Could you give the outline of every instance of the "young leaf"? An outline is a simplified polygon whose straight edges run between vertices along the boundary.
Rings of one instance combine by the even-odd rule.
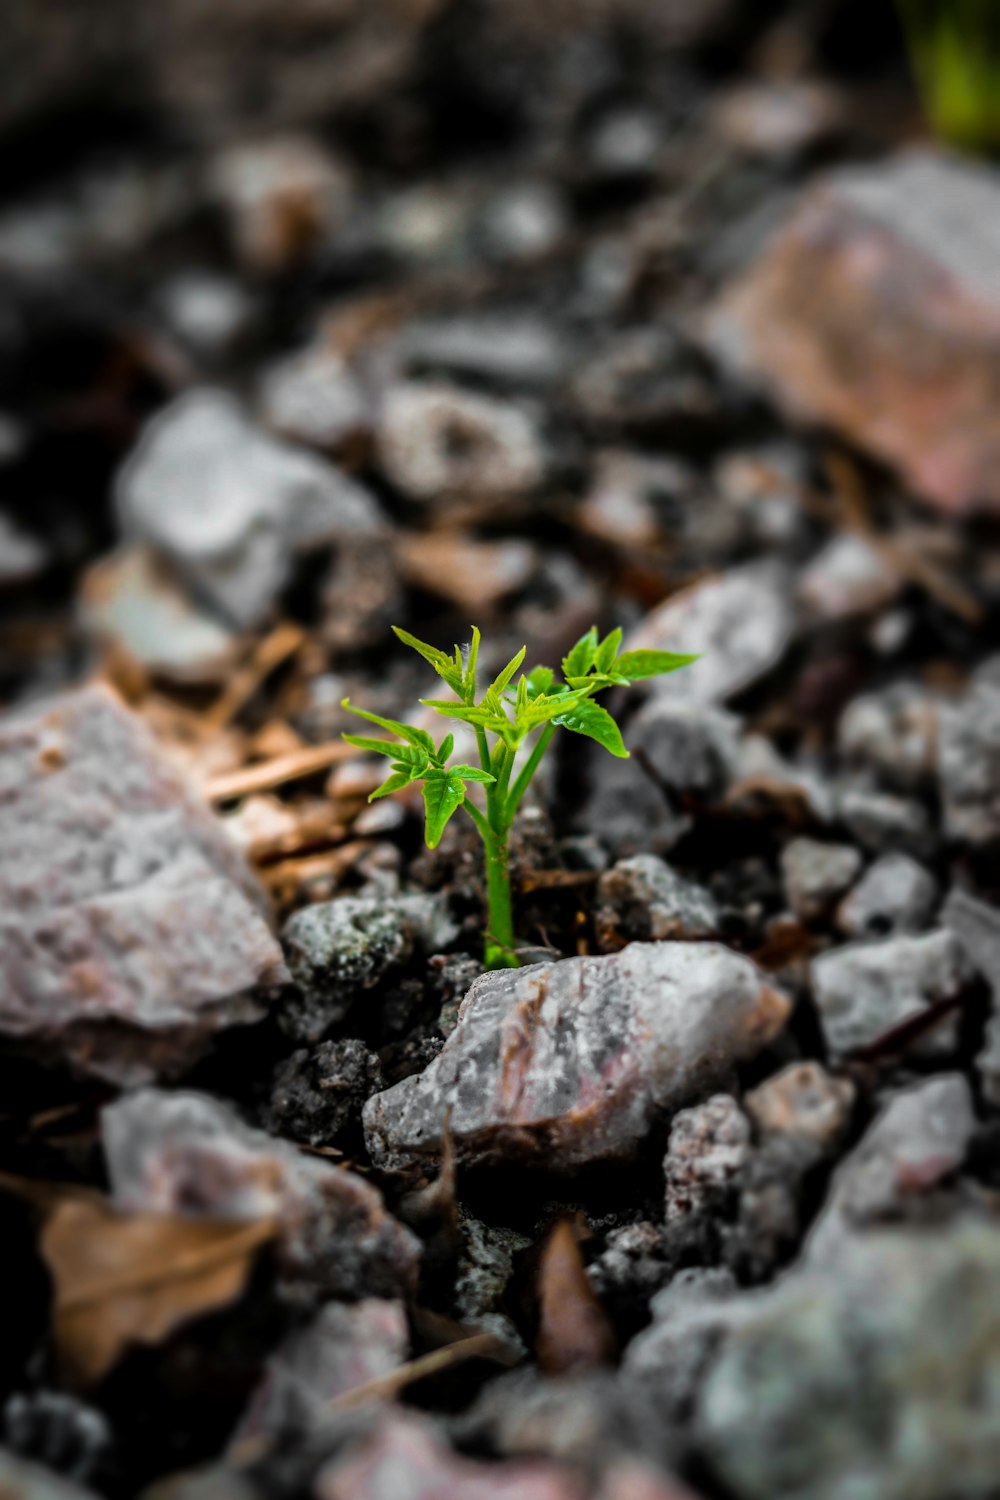
[[[378,788],[369,795],[367,802],[371,803],[406,787],[417,777],[408,771],[402,771],[392,773]]]
[[[450,774],[460,777],[464,781],[482,784],[489,784],[495,782],[495,777],[482,769],[466,764],[460,764],[449,768]]]
[[[429,775],[423,782],[423,797],[425,808],[425,840],[430,849],[436,848],[446,825],[464,799],[464,788],[462,778],[450,771],[438,771]]]
[[[425,643],[399,627],[393,626],[393,631],[399,640],[415,651],[428,662],[439,676],[457,693],[461,696],[463,687],[463,676],[460,662],[458,663],[445,653]]]
[[[520,667],[526,655],[526,647],[522,647],[519,651],[503,669],[494,680],[487,692],[499,695],[503,692],[516,672]]]
[[[436,756],[437,762],[443,765],[451,755],[454,748],[455,738],[453,734],[449,733],[442,741],[438,748]]]
[[[554,721],[558,726],[591,738],[617,758],[628,758],[629,753],[624,744],[617,723],[605,709],[591,699],[586,699],[578,703],[567,712],[556,717]]]
[[[426,765],[428,760],[427,751],[396,741],[382,740],[344,733],[342,737],[348,743],[355,747],[372,753],[381,754],[409,765]]]
[[[603,674],[611,671],[621,646],[623,635],[621,628],[616,628],[607,635],[598,648],[593,663],[594,671]]]
[[[466,703],[473,703],[475,699],[476,687],[476,679],[478,656],[481,637],[478,627],[473,626],[471,639],[470,643],[460,655],[464,661],[462,695]]]
[[[430,707],[443,716],[486,728],[495,733],[502,733],[510,727],[505,715],[493,712],[490,708],[483,705],[475,706],[468,706],[444,700],[420,700],[425,706]]]
[[[624,652],[614,661],[613,672],[630,683],[673,672],[696,662],[699,658],[697,654],[679,654],[662,651],[648,650],[636,650]]]
[[[341,702],[341,706],[356,715],[398,736],[410,744],[425,750],[430,754],[434,753],[435,748],[433,740],[427,731],[389,719],[356,707],[345,697]]]
[[[551,668],[539,665],[531,669],[528,674],[528,696],[533,698],[545,693],[552,687],[555,675]]]
[[[584,676],[589,671],[594,661],[598,643],[597,627],[592,627],[589,631],[577,641],[562,663],[564,675],[568,678]]]

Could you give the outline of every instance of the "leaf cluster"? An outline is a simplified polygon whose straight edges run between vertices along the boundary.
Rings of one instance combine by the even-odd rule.
[[[486,785],[490,802],[505,804],[503,821],[507,826],[555,729],[560,728],[592,739],[617,758],[628,758],[619,727],[607,709],[594,700],[599,693],[677,670],[697,659],[693,656],[653,650],[622,651],[622,630],[615,629],[602,639],[592,626],[563,658],[561,679],[552,668],[540,665],[523,672],[526,650],[523,646],[480,692],[477,669],[481,636],[475,627],[469,644],[450,655],[395,627],[396,637],[423,657],[455,695],[453,699],[424,698],[420,701],[447,719],[468,724],[476,731],[481,766],[447,764],[455,746],[451,732],[437,745],[428,731],[356,708],[345,698],[342,706],[393,735],[393,740],[347,734],[343,738],[358,748],[388,756],[392,772],[369,800],[386,796],[418,781],[422,783],[428,847],[435,848],[452,814],[464,804],[477,816],[465,793],[469,784]],[[531,735],[543,731],[524,772],[511,787],[509,781],[514,758]]]

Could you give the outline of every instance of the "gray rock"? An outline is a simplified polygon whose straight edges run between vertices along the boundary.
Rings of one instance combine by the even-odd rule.
[[[976,1124],[969,1084],[961,1074],[938,1075],[893,1095],[883,1107],[862,1140],[835,1172],[827,1199],[807,1238],[803,1254],[806,1263],[823,1262],[834,1268],[847,1238],[870,1225],[898,1220],[919,1210],[919,1199],[956,1172],[965,1158]]]
[[[880,854],[902,850],[919,859],[930,857],[937,851],[940,841],[924,804],[916,799],[849,785],[840,791],[837,802],[840,819],[855,839],[869,852]]]
[[[598,762],[596,755],[591,758],[592,771],[590,790],[574,824],[586,834],[598,828],[601,842],[614,858],[628,857],[639,852],[666,853],[691,827],[691,818],[673,812],[664,793],[636,757],[625,760],[610,757],[602,751]]]
[[[495,1333],[515,1350],[523,1349],[522,1341],[513,1321],[502,1309],[503,1300],[513,1273],[515,1256],[531,1247],[532,1241],[526,1236],[505,1227],[488,1225],[460,1208],[458,1223],[461,1249],[454,1281],[454,1314],[462,1324]]]
[[[270,1099],[263,1113],[263,1122],[270,1133],[285,1137],[298,1144],[315,1146],[330,1145],[347,1127],[360,1125],[361,1110],[369,1096],[384,1087],[379,1060],[357,1037],[319,1043],[316,1048],[296,1050],[276,1071]]]
[[[731,807],[761,803],[766,810],[770,804],[789,821],[824,825],[833,821],[836,802],[835,794],[816,767],[807,761],[800,764],[789,761],[778,752],[770,739],[760,734],[748,734],[741,740],[735,784],[730,788],[728,800]]]
[[[234,398],[223,391],[205,388],[181,396],[150,421],[115,482],[117,501],[125,531],[159,549],[224,617],[242,627],[258,625],[268,616],[281,589],[289,581],[296,554],[344,539],[375,536],[381,526],[378,508],[367,490],[316,456],[267,435],[253,425]]]
[[[546,459],[534,422],[519,406],[440,383],[411,383],[396,384],[386,395],[378,432],[380,456],[388,477],[402,490],[418,500],[429,501],[459,497],[495,499],[528,495],[539,487],[545,475]]]
[[[934,1234],[902,1230],[872,1231],[845,1241],[835,1266],[814,1266],[788,1276],[771,1290],[743,1299],[729,1332],[711,1362],[696,1408],[695,1435],[699,1451],[721,1483],[748,1500],[952,1500],[985,1500],[996,1492],[998,1449],[997,1347],[1000,1342],[1000,1316],[995,1291],[1000,1268],[1000,1238],[993,1223],[961,1220]]]
[[[653,649],[701,653],[701,660],[683,671],[655,681],[652,689],[658,695],[691,699],[704,703],[723,702],[756,683],[780,662],[792,642],[796,628],[792,575],[779,563],[767,561],[746,564],[696,584],[672,596],[654,610],[626,639],[626,649]]]
[[[733,1273],[724,1267],[693,1267],[679,1271],[672,1281],[651,1300],[652,1324],[629,1343],[623,1363],[623,1381],[626,1391],[634,1390],[651,1399],[658,1420],[674,1431],[677,1446],[686,1441],[682,1434],[690,1419],[691,1407],[716,1350],[738,1317],[743,1304]]]
[[[830,1054],[838,1057],[867,1046],[902,1023],[921,1015],[927,1008],[960,995],[974,972],[956,938],[950,931],[936,931],[920,937],[902,936],[871,944],[852,944],[820,955],[811,964],[812,989]],[[947,1055],[953,1051],[956,1038],[956,1017],[952,1012],[914,1045],[921,1055]]]
[[[798,597],[809,617],[822,622],[837,621],[876,613],[892,604],[902,592],[903,579],[882,553],[860,535],[844,532],[833,537],[805,569],[799,581]]]
[[[829,844],[803,837],[794,839],[782,850],[781,862],[786,898],[795,913],[807,920],[822,916],[855,880],[861,868],[862,860],[860,853],[850,845]]]
[[[840,1143],[850,1122],[856,1091],[850,1079],[834,1077],[815,1061],[792,1063],[747,1094],[743,1102],[744,1110],[762,1139],[789,1138],[807,1148],[816,1161],[832,1154]]]
[[[299,1041],[317,1041],[331,1025],[343,1018],[357,998],[409,960],[419,945],[429,952],[443,946],[458,933],[441,898],[422,896],[388,898],[342,897],[303,908],[291,917],[282,930],[282,944],[297,992],[284,994],[278,1019],[284,1030]]]
[[[871,938],[924,931],[928,926],[939,898],[938,886],[933,876],[920,864],[905,854],[888,853],[875,861],[837,910],[837,926],[854,938]]]
[[[0,587],[24,584],[39,576],[48,565],[49,557],[47,550],[39,540],[21,529],[9,516],[0,511]]]
[[[942,924],[955,934],[971,964],[989,986],[992,994],[993,1012],[985,1027],[985,1044],[977,1058],[977,1065],[983,1081],[984,1095],[993,1106],[1000,1106],[1000,910],[955,888],[949,895],[941,914]]]
[[[313,1320],[285,1340],[269,1358],[261,1380],[231,1440],[240,1443],[265,1437],[301,1442],[307,1435],[328,1428],[333,1416],[330,1403],[357,1388],[392,1373],[407,1357],[409,1338],[405,1306],[401,1301],[367,1298],[354,1304],[332,1302],[321,1308]]]
[[[633,753],[642,755],[661,786],[671,795],[679,797],[693,796],[711,802],[723,796],[736,776],[739,760],[740,721],[732,714],[708,704],[674,699],[665,695],[647,700],[627,729],[627,743]]]
[[[237,279],[194,269],[176,275],[167,280],[158,298],[160,310],[171,330],[196,354],[211,359],[219,359],[231,353],[249,329],[254,315],[254,302]]]
[[[145,726],[107,689],[94,686],[9,715],[0,724],[0,1033],[46,1056],[117,1083],[135,1083],[179,1071],[203,1054],[220,1028],[260,1018],[269,990],[288,980],[279,949],[263,917],[263,893],[219,823],[157,746]]]
[[[385,1165],[440,1151],[446,1127],[462,1161],[524,1158],[556,1169],[633,1154],[657,1115],[682,1107],[715,1087],[738,1062],[752,1056],[781,1028],[788,1014],[788,1000],[768,987],[752,963],[717,944],[633,944],[614,956],[578,958],[485,974],[474,983],[463,1004],[457,1026],[430,1067],[368,1102],[364,1117],[367,1145],[375,1162]]]
[[[940,713],[939,746],[939,770],[945,829],[950,837],[975,845],[989,844],[1000,837],[1000,684],[983,673],[959,702],[942,705]]]
[[[0,1448],[0,1492],[11,1500],[96,1500],[95,1493],[71,1479],[53,1472],[51,1468],[22,1457],[4,1448]]]
[[[665,1215],[667,1234],[675,1238],[680,1225],[689,1231],[692,1223],[711,1215],[722,1214],[745,1169],[751,1153],[751,1130],[749,1121],[730,1094],[716,1094],[702,1104],[678,1112],[672,1123],[664,1165],[666,1189]]]
[[[300,260],[303,254],[324,244],[344,225],[352,209],[353,187],[349,172],[314,135],[304,134],[273,135],[255,140],[237,140],[223,147],[211,161],[210,183],[227,217],[231,240],[240,259],[250,270],[265,274],[282,270]]]
[[[270,1218],[277,1220],[279,1273],[286,1297],[311,1305],[319,1298],[394,1297],[411,1293],[415,1284],[420,1243],[386,1212],[380,1194],[361,1177],[245,1125],[230,1107],[203,1094],[145,1089],[125,1096],[102,1111],[102,1135],[113,1202],[123,1211],[238,1222]]]
[[[361,382],[344,359],[335,352],[320,345],[302,350],[271,365],[262,376],[258,396],[260,414],[267,426],[283,437],[334,453],[352,441],[371,434],[374,424],[373,405]]]
[[[553,326],[521,313],[447,316],[411,322],[400,338],[397,354],[407,374],[438,373],[460,380],[471,377],[511,390],[547,388],[562,375],[567,362],[567,352]]]
[[[902,681],[878,692],[857,696],[845,709],[838,724],[837,740],[839,752],[850,765],[873,772],[889,786],[904,791],[918,790],[931,782],[936,768],[938,719],[938,701],[917,683]]]
[[[619,862],[601,876],[597,886],[597,901],[594,919],[598,945],[603,952],[615,951],[629,941],[693,940],[713,936],[719,931],[720,913],[713,897],[704,887],[679,875],[654,854],[640,854]]]
[[[81,590],[81,610],[84,629],[100,646],[116,650],[154,675],[183,683],[215,683],[223,679],[233,668],[239,649],[239,635],[211,612],[192,600],[171,565],[146,546],[124,548],[93,565],[84,577]]]

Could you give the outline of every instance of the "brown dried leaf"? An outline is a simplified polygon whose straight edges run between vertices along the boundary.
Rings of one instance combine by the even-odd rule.
[[[539,1362],[545,1373],[556,1374],[586,1370],[612,1361],[615,1353],[614,1335],[584,1268],[575,1227],[571,1221],[565,1220],[555,1224],[543,1248],[538,1273],[539,1326],[536,1344]]]
[[[81,1388],[98,1383],[133,1343],[156,1344],[188,1320],[232,1302],[244,1289],[257,1248],[273,1237],[277,1226],[269,1219],[246,1224],[191,1221],[156,1215],[119,1213],[104,1197],[84,1189],[0,1174],[0,1188],[31,1201],[46,1216],[38,1247],[54,1281],[53,1330],[66,1383]]]

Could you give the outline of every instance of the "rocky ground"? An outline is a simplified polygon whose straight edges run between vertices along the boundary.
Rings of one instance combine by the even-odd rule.
[[[15,0],[9,51],[21,75],[0,114],[0,864],[0,1308],[0,1491],[33,1500],[514,1500],[984,1500],[1000,1492],[1000,694],[1000,174],[927,142],[887,14],[851,52],[857,7],[601,3],[411,3],[220,6],[213,27],[186,0],[169,0],[155,29],[104,0],[108,28],[80,37],[71,10],[48,32]],[[523,969],[482,974],[483,882],[475,831],[456,817],[436,851],[423,848],[419,802],[366,800],[382,770],[343,742],[343,699],[414,720],[431,682],[388,630],[399,623],[448,648],[479,624],[489,665],[518,649],[554,662],[593,621],[639,645],[703,653],[698,664],[620,702],[629,761],[564,735],[520,816],[513,853]]]

